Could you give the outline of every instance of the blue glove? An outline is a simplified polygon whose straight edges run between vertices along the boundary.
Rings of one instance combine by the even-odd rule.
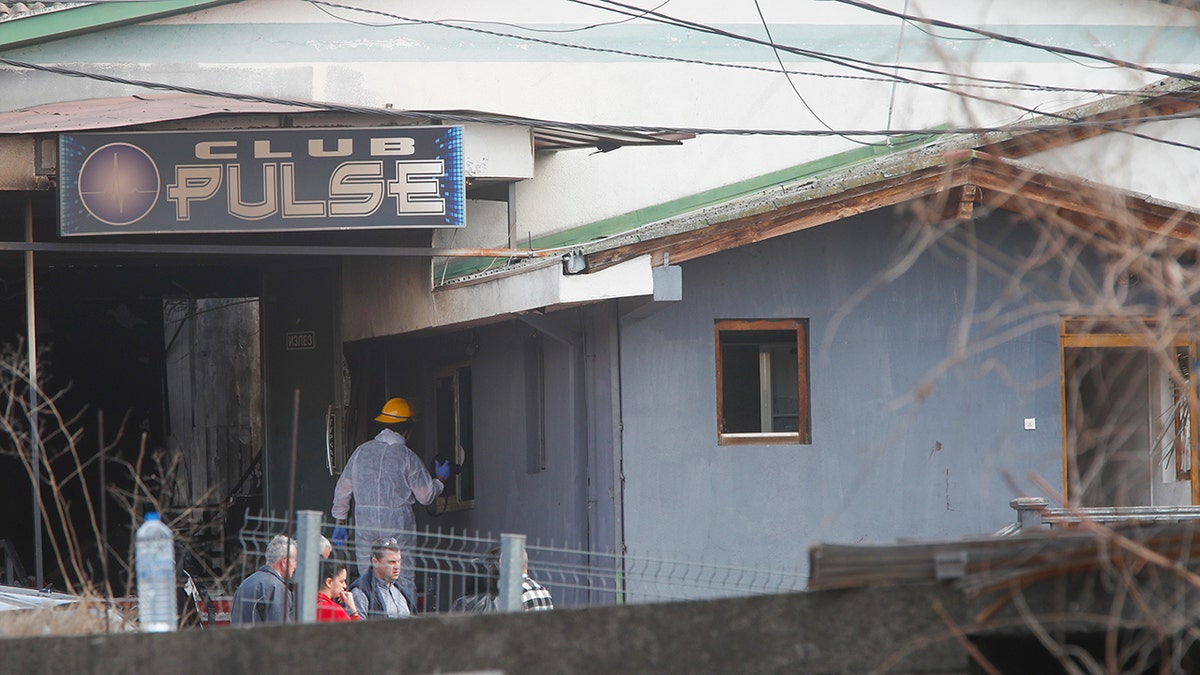
[[[343,526],[336,526],[333,531],[331,539],[331,543],[336,547],[341,548],[345,546],[347,540],[348,534],[347,528]]]
[[[448,460],[442,461],[435,461],[435,476],[445,482],[450,477],[450,463]]]

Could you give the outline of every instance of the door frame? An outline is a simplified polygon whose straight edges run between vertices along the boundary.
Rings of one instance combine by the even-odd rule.
[[[1068,444],[1066,349],[1082,348],[1129,348],[1164,349],[1186,347],[1193,372],[1197,359],[1197,344],[1192,332],[1190,319],[1182,317],[1163,318],[1149,316],[1133,317],[1061,316],[1060,321],[1060,383],[1062,439],[1062,493],[1065,504],[1070,504],[1071,496],[1069,491],[1070,459]],[[1197,461],[1197,445],[1200,440],[1197,415],[1200,411],[1195,378],[1188,389],[1190,416],[1189,432],[1191,504],[1200,504],[1200,468]]]

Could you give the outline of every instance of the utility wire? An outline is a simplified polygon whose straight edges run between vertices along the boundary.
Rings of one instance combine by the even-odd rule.
[[[814,111],[801,93],[788,73],[780,55],[779,50],[772,47],[772,51],[789,85],[796,96],[812,116],[825,128],[834,131],[832,127]],[[769,25],[762,11],[758,0],[754,0],[755,7],[769,42],[774,42]],[[847,136],[843,137],[857,144],[872,146],[885,146],[889,144],[863,141]]]
[[[330,16],[344,22],[371,27],[388,27],[404,25],[428,25],[564,48],[653,60],[777,74],[778,69],[753,65],[700,60],[561,42],[522,35],[494,31],[443,21],[408,17],[378,10],[341,4],[324,0],[302,0],[320,8],[328,7],[398,19],[394,24],[368,24],[326,12]],[[971,81],[954,83],[956,86],[989,89],[1040,91],[1102,95],[1130,95],[1134,90],[1116,89],[1082,88],[1035,84],[995,78],[988,78],[919,67],[861,61],[861,63],[883,67],[893,67],[927,74],[947,76]],[[885,82],[896,82],[896,78],[890,75],[876,77],[791,70],[785,70],[787,74],[832,79]],[[630,19],[643,18],[654,10],[641,10],[637,12],[621,12]],[[610,7],[603,7],[578,0],[569,1],[610,12],[615,11]],[[521,25],[523,30],[536,30]],[[934,84],[950,85],[943,81]]]
[[[751,36],[734,33],[703,24],[681,19],[612,0],[600,0],[600,2],[622,8],[611,10],[618,13],[627,13],[628,9],[644,13],[649,20],[757,44],[768,45],[795,54],[812,57],[861,71],[893,78],[899,81],[953,94],[962,97],[1011,108],[1030,114],[1060,119],[1069,122],[1073,119],[1064,115],[1042,111],[1010,102],[955,90],[941,85],[912,79],[896,74],[891,74],[858,64],[871,63],[848,57],[842,57],[786,45],[779,45]],[[1115,126],[1112,131],[1148,140],[1170,144],[1176,143]],[[598,6],[583,0],[569,0],[577,3]],[[1188,76],[1189,81],[1200,81],[1200,76]]]
[[[971,33],[995,40],[1057,54],[1101,61],[1119,67],[1200,83],[1200,76],[1141,64],[1100,54],[1064,47],[1054,46],[971,26],[894,11],[859,0],[832,0],[840,3],[852,6],[868,11],[909,21],[937,27],[952,29]]]
[[[647,20],[737,40],[760,44],[765,44],[761,39],[724,30],[709,25],[682,19],[658,12],[611,0],[567,0],[573,3],[614,12],[632,17],[636,13]],[[1006,82],[1012,85],[1023,85],[1031,89],[1038,86],[999,79],[981,77],[910,65],[887,64],[784,45],[775,45],[781,49],[792,53],[858,70],[875,71],[849,64],[858,64],[862,66],[899,69],[923,74],[942,75],[968,80],[986,82]],[[899,79],[902,83],[923,85],[942,85],[945,83],[929,83],[906,79]],[[1074,89],[1079,92],[1101,94],[1112,92],[1109,90],[1089,89]],[[898,79],[895,75],[889,75],[887,81],[894,81]],[[1046,86],[1045,90],[1051,91],[1056,89]],[[306,0],[310,2],[317,2],[322,0]],[[969,86],[964,83],[956,86]]]
[[[29,63],[0,56],[0,64],[16,68],[162,91],[169,91],[236,100],[307,108],[312,110],[419,120],[437,119],[455,122],[474,122],[498,125],[526,125],[597,133],[662,134],[678,134],[732,136],[828,137],[832,136],[891,137],[909,137],[916,138],[954,135],[1050,131],[1058,131],[1069,128],[1120,131],[1122,126],[1129,124],[1200,118],[1200,110],[1164,115],[1138,115],[1112,120],[1070,120],[1046,124],[1021,123],[1017,125],[936,127],[916,129],[887,129],[865,130],[719,128],[592,124],[529,118],[516,118],[497,115],[410,111],[272,97],[219,91],[87,72],[63,67]],[[1200,151],[1200,146],[1145,136],[1149,141]]]
[[[584,26],[573,28],[552,29],[548,28],[537,28],[520,24],[498,21],[458,19],[451,18],[439,19],[438,22],[447,24],[468,23],[483,25],[490,25],[505,26],[531,32],[550,33],[571,33],[582,32],[604,26],[617,25],[633,21],[639,17],[630,17],[616,21],[595,23]],[[384,23],[370,23],[358,21],[335,14],[330,11],[320,3],[313,3],[313,5],[322,12],[333,18],[347,23],[369,27],[392,27],[410,25],[418,25],[423,22],[411,20],[401,20]],[[664,0],[652,9],[657,10],[669,3],[672,0]]]

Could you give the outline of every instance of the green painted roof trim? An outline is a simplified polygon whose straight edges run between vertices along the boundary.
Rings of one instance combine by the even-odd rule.
[[[113,2],[97,3],[0,22],[0,51],[38,44],[80,34],[206,8],[231,2],[236,0],[157,0],[148,2]]]
[[[934,136],[920,135],[897,138],[891,145],[864,146],[742,181],[630,212],[592,223],[522,242],[522,248],[545,249],[580,245],[642,226],[710,206],[776,186],[835,170],[839,170],[870,159],[910,148],[930,140]],[[435,278],[450,280],[475,273],[494,266],[494,258],[453,258],[436,267]]]

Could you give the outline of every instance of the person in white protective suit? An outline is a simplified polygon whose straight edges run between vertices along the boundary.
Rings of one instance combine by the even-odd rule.
[[[419,457],[405,444],[416,422],[411,407],[404,398],[391,398],[383,407],[375,421],[388,425],[373,439],[362,444],[353,452],[335,486],[332,511],[336,524],[332,537],[335,546],[343,547],[348,536],[346,525],[352,497],[354,502],[354,551],[360,575],[372,574],[370,557],[372,542],[378,539],[394,537],[400,545],[404,557],[408,559],[416,544],[416,525],[413,509],[414,500],[428,506],[442,493],[450,472],[449,461],[435,463],[435,475],[431,476]],[[408,598],[416,598],[412,566],[403,565],[398,583]]]

